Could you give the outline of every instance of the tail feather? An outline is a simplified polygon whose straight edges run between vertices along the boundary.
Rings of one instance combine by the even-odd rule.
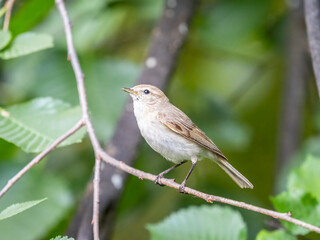
[[[242,188],[253,188],[253,184],[245,177],[239,172],[230,164],[224,159],[219,158],[216,162],[236,183]]]

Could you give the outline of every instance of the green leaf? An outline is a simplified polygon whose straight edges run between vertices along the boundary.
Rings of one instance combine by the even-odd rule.
[[[32,208],[13,217],[0,222],[0,227],[1,239],[20,239],[27,240],[44,239],[51,230],[56,227],[58,223],[69,215],[73,202],[71,192],[68,188],[69,184],[62,179],[62,177],[49,171],[43,171],[40,165],[36,168],[32,169],[25,175],[21,181],[17,182],[14,186],[0,201],[0,209],[3,209],[14,202],[24,202],[29,200],[27,199],[40,199],[47,197],[48,199],[42,203]],[[22,168],[24,164],[17,164],[2,162],[0,164],[0,186],[2,186],[16,173]]]
[[[76,122],[80,120],[81,116],[81,112],[80,107],[72,107],[68,104],[58,100],[49,97],[45,98],[40,98],[24,103],[15,105],[4,109],[0,108],[0,137],[8,141],[13,143],[27,152],[40,152],[49,146],[55,140],[76,124]],[[79,129],[81,130],[71,136],[58,146],[64,146],[81,141],[85,133],[85,129]]]
[[[201,206],[199,207],[191,207],[174,213],[161,222],[156,224],[149,224],[147,227],[151,234],[151,240],[166,240],[168,239],[173,240],[206,240],[204,239],[217,240],[225,239],[232,240],[242,240],[247,239],[247,228],[239,212],[235,211],[228,207],[212,206]]]
[[[99,59],[87,57],[83,62],[83,70],[86,74],[86,83],[88,103],[96,133],[99,139],[105,141],[112,136],[115,126],[123,108],[125,101],[129,97],[120,89],[123,87],[129,87],[134,85],[134,81],[137,77],[139,72],[139,65],[129,61],[111,58],[107,58]],[[65,54],[57,53],[51,53],[49,62],[44,51],[40,53],[28,56],[28,62],[21,58],[19,58],[14,61],[9,61],[5,62],[7,67],[4,73],[10,81],[6,84],[6,88],[0,89],[0,95],[5,99],[15,96],[19,99],[31,96],[51,96],[73,104],[78,104],[78,98],[74,75],[71,65],[66,63],[66,58]],[[106,81],[105,76],[108,76]]]
[[[284,192],[271,199],[274,205],[276,210],[280,212],[291,212],[292,216],[293,217],[306,222],[317,226],[320,225],[320,205],[318,200],[313,196],[309,192],[302,195],[296,195],[286,192]],[[284,226],[293,234],[297,235],[298,234],[302,234],[302,235],[306,234],[310,232],[310,230],[303,228],[299,226],[285,221],[281,221]]]
[[[12,17],[10,23],[10,29],[14,36],[15,35],[20,34],[20,33],[28,31],[42,20],[43,20],[49,11],[54,5],[54,1],[32,0],[27,0],[20,3],[18,8],[16,9],[15,13]]]
[[[0,30],[0,50],[7,46],[8,42],[9,43],[11,39],[11,33],[8,31],[6,31]]]
[[[54,238],[49,239],[52,240],[74,240],[74,238],[70,238],[66,236],[60,237],[62,236],[58,236]]]
[[[20,203],[14,204],[8,207],[1,212],[0,213],[0,220],[2,220],[11,217],[28,209],[40,203],[45,200],[47,199],[46,198],[39,200],[31,201]]]
[[[13,41],[11,45],[4,51],[0,53],[0,58],[5,59],[9,59],[19,57],[25,55],[42,50],[44,49],[53,47],[53,40],[51,36],[46,34],[41,34],[29,32],[27,32],[17,36]]]
[[[306,222],[317,226],[320,225],[320,173],[320,158],[312,155],[308,155],[302,165],[298,167],[290,173],[289,177],[288,186],[287,185],[288,191],[282,193],[271,199],[277,211],[282,212],[291,212],[293,217]],[[282,221],[282,223],[291,233],[296,234],[306,234],[311,231],[288,222]]]
[[[296,240],[297,238],[291,235],[283,230],[278,230],[270,232],[265,230],[261,230],[257,236],[256,240]]]
[[[320,158],[316,157],[312,155],[308,155],[306,160],[301,166],[291,173],[289,177],[288,188],[289,192],[308,192],[310,193],[318,199],[320,200]]]
[[[0,138],[0,161],[3,160],[9,159],[13,156],[15,155],[17,147],[15,145]]]

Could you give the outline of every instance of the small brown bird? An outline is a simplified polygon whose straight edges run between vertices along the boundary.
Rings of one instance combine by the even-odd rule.
[[[123,90],[129,93],[133,100],[134,112],[140,132],[150,146],[168,160],[176,164],[170,168],[162,172],[157,176],[156,183],[161,185],[161,178],[168,172],[184,163],[188,160],[192,160],[192,166],[183,182],[180,186],[179,191],[184,192],[186,182],[197,162],[203,158],[209,158],[215,162],[242,188],[253,188],[252,183],[232,166],[228,163],[227,159],[217,147],[190,119],[187,115],[169,102],[169,100],[161,90],[154,86],[150,85],[138,85],[132,88],[123,88]]]

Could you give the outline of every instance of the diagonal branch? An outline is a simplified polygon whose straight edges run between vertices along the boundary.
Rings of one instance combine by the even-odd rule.
[[[282,213],[248,204],[244,202],[241,202],[230,199],[201,192],[191,188],[187,187],[183,190],[189,194],[197,197],[203,199],[209,203],[218,202],[234,206],[256,212],[273,217],[273,218],[283,220],[303,227],[320,234],[320,228],[318,227],[302,221],[291,217],[291,213]],[[111,157],[103,151],[100,152],[103,161],[104,161],[111,165],[137,177],[142,180],[147,179],[154,182],[157,176],[149,173],[144,172],[127,165],[126,164]],[[180,184],[177,183],[170,179],[161,178],[161,184],[165,185],[172,188],[179,190]]]
[[[21,177],[35,165],[37,164],[61,143],[69,137],[78,131],[80,128],[84,126],[84,124],[83,120],[80,120],[80,121],[73,126],[73,127],[60,137],[53,142],[50,146],[38,155],[31,161],[22,169],[12,178],[11,178],[1,191],[0,194],[0,198],[18,181]]]
[[[6,11],[4,23],[3,29],[4,31],[8,31],[9,27],[9,26],[11,15],[12,10],[15,0],[7,0],[7,2],[5,4]]]

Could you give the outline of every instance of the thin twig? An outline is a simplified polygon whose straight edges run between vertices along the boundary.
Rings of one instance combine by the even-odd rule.
[[[1,191],[0,194],[0,198],[18,181],[21,177],[35,165],[39,163],[44,157],[54,149],[62,142],[69,137],[79,130],[83,125],[84,127],[84,122],[85,121],[81,120],[80,121],[64,134],[53,142],[53,143],[42,152],[38,155],[22,169],[12,178],[11,178],[5,186]]]
[[[100,194],[99,188],[100,186],[100,176],[101,162],[101,158],[99,157],[97,157],[95,163],[94,180],[93,203],[94,201],[93,208],[93,229],[94,237],[100,237],[99,230],[99,214],[100,198],[99,194]],[[98,223],[98,224],[94,224],[97,223]]]
[[[320,234],[320,228],[315,226],[299,220],[291,217],[291,213],[281,213],[274,211],[266,209],[242,202],[237,201],[230,199],[218,196],[207,194],[191,188],[187,187],[183,190],[187,193],[203,199],[210,203],[219,202],[245,209],[267,215],[277,219],[283,220],[303,227]],[[152,181],[156,181],[156,175],[144,172],[127,165],[126,164],[115,159],[110,156],[103,151],[100,151],[101,156],[104,161],[111,165],[137,177],[142,180],[147,179]],[[175,189],[179,189],[180,185],[172,180],[173,179],[169,179],[161,178],[161,184],[162,184]]]
[[[5,4],[6,8],[6,12],[5,17],[3,29],[4,31],[8,31],[9,27],[10,20],[11,16],[12,8],[15,1],[16,0],[8,0]]]
[[[66,38],[67,43],[68,55],[68,59],[70,59],[76,78],[80,104],[82,111],[83,118],[85,122],[91,143],[93,147],[96,157],[94,187],[93,217],[93,231],[95,240],[99,240],[99,192],[100,158],[97,154],[98,151],[103,151],[96,136],[90,117],[89,118],[88,106],[84,81],[84,75],[81,68],[78,58],[77,54],[74,47],[72,34],[70,20],[63,0],[56,0],[55,2],[63,21]]]

